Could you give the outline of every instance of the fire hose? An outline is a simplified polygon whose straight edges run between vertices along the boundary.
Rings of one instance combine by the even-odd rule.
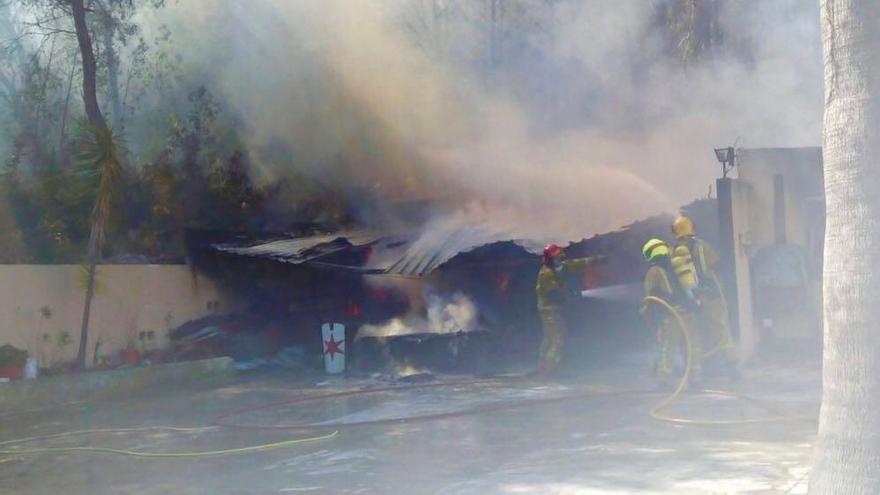
[[[405,417],[374,419],[351,422],[267,424],[234,422],[234,418],[247,414],[273,408],[294,406],[306,403],[390,392],[398,392],[410,390],[470,385],[523,380],[527,378],[522,375],[489,379],[467,380],[461,381],[359,389],[302,397],[238,409],[217,417],[214,421],[215,425],[233,428],[261,430],[313,430],[317,428],[331,428],[335,429],[432,421],[470,415],[570,401],[604,397],[651,395],[655,391],[624,389],[610,389],[606,391],[589,391],[561,396],[495,404],[464,410]],[[692,354],[690,331],[679,311],[662,298],[650,296],[643,300],[643,304],[656,304],[665,310],[675,321],[684,341],[685,355],[685,370],[672,393],[664,397],[649,410],[650,416],[656,420],[682,425],[703,426],[740,425],[787,421],[814,421],[813,417],[805,416],[783,415],[749,419],[721,420],[696,419],[676,417],[662,413],[687,389],[695,358]],[[699,390],[698,394],[735,398],[753,403],[773,413],[773,408],[756,399],[734,392],[719,390]]]
[[[717,292],[722,305],[724,315],[729,315],[729,306],[724,291],[715,273],[711,273],[710,277]],[[719,351],[720,351],[725,344],[726,336],[719,339],[715,347],[703,354],[703,359],[711,357]]]
[[[278,430],[293,431],[331,429],[329,434],[229,449],[194,452],[144,452],[97,446],[56,447],[27,449],[12,449],[0,450],[0,455],[30,455],[60,453],[109,453],[142,458],[196,458],[259,452],[335,438],[342,428],[423,422],[568,401],[610,397],[650,395],[652,391],[625,389],[610,389],[606,391],[592,391],[553,397],[495,404],[465,410],[396,418],[388,418],[342,423],[269,424],[237,423],[230,419],[248,413],[284,406],[387,392],[482,384],[525,379],[521,376],[359,389],[309,396],[262,404],[232,411],[215,418],[212,426],[189,428],[162,426],[131,428],[81,430],[49,435],[30,437],[0,442],[0,446],[15,446],[29,442],[100,433],[116,433],[150,431],[195,432],[214,430],[220,427],[243,429]],[[671,393],[652,406],[648,413],[653,419],[678,425],[707,426],[742,425],[794,421],[815,421],[812,416],[782,415],[745,419],[718,420],[675,417],[662,412],[674,403],[687,388],[695,359],[691,345],[692,337],[688,326],[679,311],[665,300],[654,295],[643,298],[643,304],[655,304],[668,313],[681,333],[685,350],[685,369],[677,385]],[[774,412],[773,408],[756,399],[730,391],[704,389],[692,393],[733,398],[753,403],[770,412]]]
[[[666,310],[676,323],[684,342],[685,354],[685,370],[673,392],[653,406],[650,412],[651,417],[657,420],[676,424],[713,426],[755,424],[788,421],[814,421],[813,416],[779,415],[767,417],[746,419],[724,420],[693,419],[676,417],[662,414],[661,412],[670,406],[683,392],[687,388],[695,359],[691,343],[693,339],[689,328],[679,311],[673,306],[663,299],[655,296],[648,296],[643,299],[643,304],[653,303]],[[773,408],[754,398],[734,392],[721,390],[703,389],[694,393],[735,398],[756,404],[766,410],[773,412]],[[702,357],[708,357],[720,348],[720,343],[712,353],[705,353]]]
[[[0,450],[0,455],[7,455],[11,456],[24,455],[70,453],[108,453],[141,458],[197,458],[250,453],[277,449],[307,443],[330,439],[338,435],[339,431],[333,431],[328,434],[312,437],[292,439],[275,442],[228,449],[191,452],[151,452],[137,451],[97,446],[52,447],[29,449],[12,449]],[[168,431],[178,433],[211,431],[218,428],[214,426],[204,427],[195,427],[150,426],[135,428],[114,428],[71,431],[62,433],[30,437],[0,442],[0,447],[7,446],[15,446],[31,442],[105,433],[110,434],[158,431]]]

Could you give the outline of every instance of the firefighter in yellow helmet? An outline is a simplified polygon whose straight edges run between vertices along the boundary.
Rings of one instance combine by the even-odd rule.
[[[730,330],[727,309],[722,288],[717,275],[718,256],[710,244],[696,236],[694,225],[691,219],[685,216],[680,216],[672,223],[672,232],[678,241],[673,251],[690,259],[695,281],[693,291],[700,303],[701,319],[708,328],[710,338],[716,342],[717,350],[726,358],[724,363],[731,377],[737,377],[737,351]]]
[[[564,338],[567,331],[567,326],[564,319],[563,308],[565,304],[570,298],[570,290],[566,287],[564,274],[585,269],[592,262],[602,257],[581,258],[566,260],[565,253],[562,248],[554,244],[545,246],[543,253],[542,265],[539,271],[536,284],[537,304],[542,323],[543,337],[539,352],[537,374],[547,374],[556,370],[561,360]]]
[[[643,256],[650,266],[644,277],[644,295],[657,297],[669,303],[681,316],[688,328],[690,337],[691,371],[692,382],[699,383],[702,373],[702,350],[699,337],[693,331],[695,324],[694,311],[696,307],[696,300],[680,284],[671,259],[671,250],[665,242],[653,237],[643,247]],[[659,384],[663,388],[671,386],[674,372],[674,361],[678,350],[684,353],[684,341],[677,320],[665,310],[653,305],[645,305],[642,309],[645,318],[649,325],[657,329],[658,347],[659,354],[656,371]],[[687,359],[682,356],[682,365]]]

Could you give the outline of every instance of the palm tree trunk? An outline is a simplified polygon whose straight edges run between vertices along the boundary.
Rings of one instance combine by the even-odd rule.
[[[88,342],[88,331],[90,319],[91,305],[93,300],[95,283],[96,267],[96,259],[90,256],[88,270],[86,293],[83,312],[78,350],[76,364],[78,369],[83,370],[86,366],[86,357]]]
[[[880,3],[875,0],[821,0],[825,90],[825,107],[823,151],[827,208],[824,272],[824,348],[823,393],[818,438],[810,484],[810,494],[834,494],[863,495],[880,493],[880,271],[876,267],[880,250],[880,75]]]
[[[97,67],[93,46],[86,19],[86,12],[83,0],[70,0],[71,12],[73,19],[82,62],[83,78],[83,101],[89,123],[97,129],[107,129],[106,121],[100,109],[97,98],[97,81],[96,77]],[[80,336],[79,348],[76,365],[80,369],[86,369],[86,355],[88,343],[88,332],[91,306],[94,292],[96,265],[100,257],[101,239],[102,230],[104,225],[96,202],[95,219],[91,230],[87,261],[89,265],[86,293]],[[97,202],[101,202],[99,190]]]
[[[76,34],[81,55],[83,70],[83,98],[85,110],[90,124],[96,127],[106,127],[106,122],[99,107],[97,99],[97,80],[96,76],[97,66],[90,34],[88,30],[84,0],[70,0],[71,10],[74,22]]]

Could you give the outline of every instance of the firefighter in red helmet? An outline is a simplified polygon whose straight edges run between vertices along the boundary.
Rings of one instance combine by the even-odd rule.
[[[557,369],[560,362],[564,339],[567,329],[563,314],[563,306],[569,297],[569,290],[565,285],[564,274],[584,269],[593,262],[597,261],[599,257],[582,258],[567,260],[564,251],[559,245],[549,244],[543,250],[542,266],[539,271],[536,284],[537,304],[543,327],[543,338],[539,352],[537,373],[544,374],[551,372]]]

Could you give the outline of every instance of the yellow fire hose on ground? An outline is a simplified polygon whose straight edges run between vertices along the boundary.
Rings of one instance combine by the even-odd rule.
[[[683,392],[687,387],[692,371],[694,358],[691,345],[692,337],[689,328],[678,310],[662,298],[654,296],[648,296],[643,299],[643,304],[655,304],[667,311],[674,320],[682,336],[685,350],[685,370],[673,392],[653,406],[650,411],[651,417],[657,420],[677,424],[711,426],[756,424],[789,421],[811,421],[815,418],[808,416],[781,415],[759,418],[723,420],[694,419],[682,418],[660,413],[669,407]],[[705,389],[697,392],[701,394],[721,396],[735,398],[756,404],[764,409],[773,412],[771,408],[757,400],[734,392],[719,390]],[[711,356],[711,353],[705,353],[703,357]]]
[[[141,458],[195,458],[250,453],[271,450],[305,443],[331,439],[340,433],[336,430],[328,434],[313,437],[293,439],[263,444],[221,450],[190,452],[144,452],[96,446],[55,447],[32,449],[22,449],[0,450],[0,455],[31,455],[51,453],[74,453],[78,452],[105,453],[110,453]],[[0,446],[17,445],[35,441],[48,440],[93,434],[108,433],[123,433],[161,431],[168,431],[176,433],[201,432],[219,429],[215,426],[190,428],[163,426],[150,426],[151,427],[103,429],[80,430],[48,435],[30,437],[0,442]]]
[[[715,273],[711,273],[710,277],[718,292],[725,316],[729,314],[729,308],[727,300],[722,287]],[[704,359],[711,357],[719,351],[725,345],[725,338],[720,338],[715,346],[711,350],[704,353],[703,356]]]

